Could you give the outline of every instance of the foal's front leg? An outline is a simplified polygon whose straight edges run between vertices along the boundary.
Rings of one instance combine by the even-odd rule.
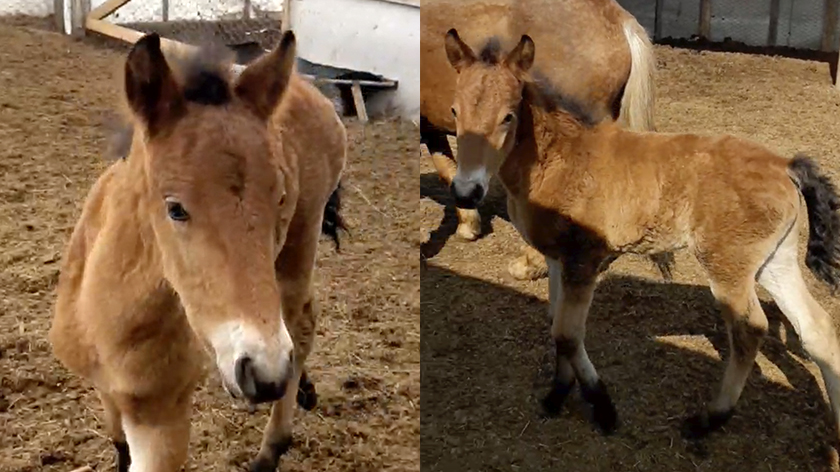
[[[282,250],[275,264],[276,274],[280,291],[284,320],[294,342],[295,373],[289,381],[284,396],[273,404],[269,421],[264,430],[262,445],[256,459],[251,463],[250,472],[274,472],[277,468],[281,456],[287,452],[291,445],[294,413],[296,402],[309,411],[315,407],[315,390],[304,370],[305,361],[313,348],[317,318],[319,310],[313,291],[312,281],[321,222],[313,219],[307,223],[296,226],[290,231],[300,231],[295,239],[300,244],[287,246]]]
[[[596,285],[599,264],[589,265],[581,272],[564,271],[560,261],[546,258],[549,271],[550,297],[550,309],[553,320],[551,334],[556,346],[555,375],[553,388],[543,401],[543,406],[549,414],[558,413],[565,399],[574,385],[576,379],[580,382],[583,397],[593,408],[594,420],[605,434],[611,433],[616,427],[617,413],[604,384],[601,380],[585,349],[584,342],[586,321]]]
[[[176,398],[162,398],[160,402],[155,399],[142,400],[130,399],[122,402],[123,411],[121,415],[130,458],[130,465],[123,463],[119,466],[128,465],[128,472],[179,472],[187,460],[190,430],[191,388]]]

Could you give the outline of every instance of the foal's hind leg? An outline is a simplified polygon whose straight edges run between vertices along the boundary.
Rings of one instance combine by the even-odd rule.
[[[711,286],[713,294],[720,304],[728,331],[730,348],[729,357],[719,393],[706,412],[688,418],[685,433],[691,437],[701,437],[719,428],[728,421],[742,392],[749,374],[752,369],[759,349],[768,330],[768,322],[755,291],[755,286],[752,275],[738,283],[723,283],[713,281]]]
[[[554,386],[542,404],[548,413],[557,413],[574,384],[575,377],[580,382],[583,397],[593,408],[594,419],[604,433],[609,434],[616,428],[617,413],[604,384],[601,380],[585,349],[584,342],[586,320],[595,290],[599,263],[587,264],[578,272],[565,271],[558,261],[546,259],[549,270],[551,309],[553,319],[551,332],[556,348],[556,360]]]
[[[840,347],[831,316],[817,302],[807,288],[800,269],[797,242],[797,231],[793,230],[783,241],[777,250],[768,261],[759,276],[759,283],[768,290],[781,310],[791,323],[800,338],[803,348],[820,368],[831,405],[836,430],[840,435]]]
[[[705,412],[691,417],[686,421],[684,433],[690,437],[700,437],[721,427],[730,418],[754,364],[759,349],[768,330],[768,322],[756,294],[756,273],[763,262],[769,249],[764,241],[756,241],[749,244],[734,245],[720,237],[707,236],[699,239],[704,243],[696,248],[697,258],[707,273],[710,283],[710,289],[720,308],[727,328],[730,349],[726,368],[718,395]]]
[[[457,170],[454,154],[448,141],[446,134],[436,131],[424,132],[424,139],[439,177],[445,182],[447,186],[451,185],[453,179]],[[456,234],[463,239],[470,241],[477,239],[481,233],[481,222],[479,212],[475,209],[466,209],[456,208],[459,222]]]

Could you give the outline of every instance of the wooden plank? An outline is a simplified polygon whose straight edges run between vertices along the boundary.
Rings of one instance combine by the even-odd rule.
[[[769,23],[767,41],[767,46],[776,46],[778,38],[778,28],[781,0],[771,0],[769,16]]]
[[[76,37],[85,35],[85,20],[87,17],[90,10],[90,0],[72,0],[71,7],[71,35]]]
[[[129,2],[131,0],[106,0],[106,1],[94,9],[89,12],[88,18],[92,18],[98,20],[100,20],[106,17],[122,6]]]
[[[366,123],[368,121],[368,117],[364,100],[360,85],[358,81],[354,81],[351,87],[351,90],[358,118],[362,123]]]
[[[659,41],[662,37],[662,24],[663,18],[664,4],[665,0],[656,0],[655,5],[654,30],[654,41]]]
[[[700,10],[698,30],[698,35],[703,38],[708,39],[710,38],[710,33],[712,10],[711,0],[700,0]]]
[[[169,20],[169,13],[170,5],[169,0],[162,0],[162,18],[164,22],[170,21]]]
[[[834,47],[835,33],[837,28],[838,18],[838,0],[824,0],[824,9],[821,40],[821,51],[832,51]]]

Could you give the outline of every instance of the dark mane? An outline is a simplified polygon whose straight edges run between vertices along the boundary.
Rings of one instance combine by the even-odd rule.
[[[495,36],[488,38],[479,51],[478,57],[480,61],[488,65],[498,65],[502,59],[502,48],[500,39]]]
[[[550,112],[560,110],[570,114],[584,126],[589,127],[594,126],[597,122],[591,111],[577,100],[569,95],[564,93],[544,75],[538,71],[532,71],[530,82],[537,96],[532,98],[533,103]],[[504,58],[501,41],[498,36],[492,36],[486,40],[483,46],[479,49],[478,58],[482,63],[492,66],[500,64]]]
[[[231,68],[233,53],[223,45],[211,44],[202,47],[195,51],[175,51],[165,57],[176,79],[181,86],[183,96],[187,101],[198,104],[212,106],[224,106],[232,100],[232,81]],[[110,134],[105,154],[107,160],[126,159],[130,151],[134,132],[134,124],[124,116],[111,116],[106,117],[105,126]]]
[[[231,51],[221,45],[211,44],[201,48],[196,52],[186,54],[180,57],[166,58],[179,73],[184,97],[187,101],[205,105],[220,106],[228,103],[232,100],[230,70],[233,55]]]
[[[585,106],[579,101],[573,97],[564,93],[546,77],[538,71],[531,71],[531,79],[525,89],[524,93],[536,95],[529,98],[532,103],[549,112],[560,111],[564,111],[570,114],[577,121],[582,125],[586,127],[592,127],[598,122],[590,109]]]

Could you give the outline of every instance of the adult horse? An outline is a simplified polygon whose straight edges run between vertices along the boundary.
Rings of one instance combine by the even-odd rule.
[[[103,404],[107,431],[116,446],[119,472],[178,472],[187,459],[192,393],[201,376],[205,348],[212,354],[226,390],[253,403],[274,402],[260,451],[250,470],[257,472],[275,471],[280,456],[291,444],[293,413],[306,358],[312,348],[317,310],[313,290],[313,271],[320,232],[334,233],[341,226],[337,188],[345,165],[346,133],[330,101],[294,72],[295,36],[287,31],[277,48],[249,65],[235,80],[230,77],[230,63],[199,55],[167,61],[157,35],[146,35],[133,46],[125,65],[125,94],[133,125],[130,151],[102,174],[89,193],[63,257],[54,318],[50,333],[54,353],[65,366],[93,384]]]
[[[498,37],[504,47],[526,33],[542,44],[548,44],[536,58],[536,64],[549,79],[590,109],[597,120],[607,119],[616,120],[633,130],[653,130],[654,82],[655,61],[652,46],[647,34],[635,18],[613,0],[489,0],[480,2],[457,0],[423,0],[421,7],[421,139],[427,146],[439,176],[449,186],[455,171],[454,155],[446,137],[457,130],[452,110],[456,74],[447,61],[443,45],[444,35],[451,28],[455,28],[469,45],[492,36]],[[548,274],[543,257],[530,246],[525,246],[522,255],[509,265],[510,274],[519,279],[536,279]],[[478,210],[457,208],[459,224],[456,235],[466,240],[476,240],[481,234],[481,224]]]

